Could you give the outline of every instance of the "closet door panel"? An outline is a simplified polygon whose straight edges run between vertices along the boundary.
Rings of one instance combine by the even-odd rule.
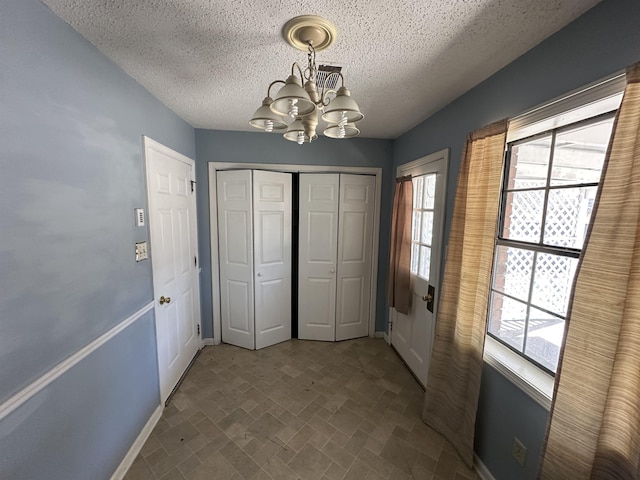
[[[300,174],[300,193],[299,214],[300,218],[299,235],[299,292],[298,337],[301,339],[335,341],[336,275],[338,221],[339,174]]]
[[[338,231],[337,286],[336,340],[344,340],[368,335],[370,294],[373,222],[375,190],[375,178],[371,176],[341,174],[340,180],[339,222]]]
[[[221,334],[223,342],[250,349],[255,349],[254,319],[253,252],[253,240],[251,170],[242,171],[220,171],[217,175],[217,195],[218,217],[221,312],[222,326]]]
[[[291,325],[292,217],[292,187],[291,174],[277,172],[253,171],[254,259],[255,317],[255,347],[259,349],[287,340],[291,338]]]

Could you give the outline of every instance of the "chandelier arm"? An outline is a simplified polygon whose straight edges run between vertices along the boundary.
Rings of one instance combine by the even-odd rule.
[[[304,76],[302,70],[300,66],[297,62],[294,62],[292,65],[291,71],[291,75],[295,75],[294,71],[297,66],[300,76],[301,82],[303,81],[305,77]]]
[[[267,97],[271,97],[270,92],[271,89],[273,85],[280,83],[285,84],[286,82],[282,80],[275,80],[269,85],[268,90]]]
[[[331,89],[325,90],[327,84],[332,75],[337,75],[341,78],[341,86],[344,86],[344,78],[341,72],[331,72],[326,78],[323,85],[322,94],[320,98],[322,106],[328,106],[330,101],[327,97],[330,93],[337,94],[337,92],[335,89]]]

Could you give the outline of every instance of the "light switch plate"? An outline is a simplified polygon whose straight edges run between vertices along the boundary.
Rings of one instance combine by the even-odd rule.
[[[135,216],[136,226],[145,226],[144,209],[140,208],[136,208],[135,211]]]
[[[148,258],[147,249],[147,242],[145,241],[143,242],[139,242],[135,244],[135,250],[136,262],[138,262],[144,260]]]

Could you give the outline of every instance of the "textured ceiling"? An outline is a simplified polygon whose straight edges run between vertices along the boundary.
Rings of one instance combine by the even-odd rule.
[[[42,0],[45,4],[170,108],[194,127],[211,129],[257,131],[246,123],[262,100],[271,81],[286,78],[294,61],[306,63],[306,54],[287,45],[281,37],[282,26],[291,18],[300,15],[321,15],[336,24],[338,36],[334,44],[317,55],[318,62],[342,65],[346,85],[366,116],[358,125],[364,137],[396,138],[561,28],[596,4],[599,0],[347,0],[301,0],[294,2],[282,0]]]

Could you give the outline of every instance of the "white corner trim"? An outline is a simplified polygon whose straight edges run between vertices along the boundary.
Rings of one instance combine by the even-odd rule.
[[[380,331],[376,331],[375,334],[375,338],[383,338],[385,342],[386,342],[388,346],[390,342],[389,340],[389,337],[387,333],[388,332]]]
[[[158,422],[163,412],[163,406],[161,403],[154,411],[118,467],[111,477],[111,480],[122,480],[128,471]]]
[[[203,338],[201,342],[201,348],[207,346],[211,346],[215,345],[214,339],[212,338]]]
[[[384,338],[385,336],[385,332],[381,331],[375,331],[373,335],[374,338]]]
[[[54,367],[30,384],[11,397],[0,405],[0,421],[7,416],[31,398],[89,355],[118,334],[154,307],[154,302],[150,302],[139,310],[99,337]]]
[[[474,466],[477,473],[479,477],[483,480],[496,480],[491,473],[476,454],[474,452]]]

